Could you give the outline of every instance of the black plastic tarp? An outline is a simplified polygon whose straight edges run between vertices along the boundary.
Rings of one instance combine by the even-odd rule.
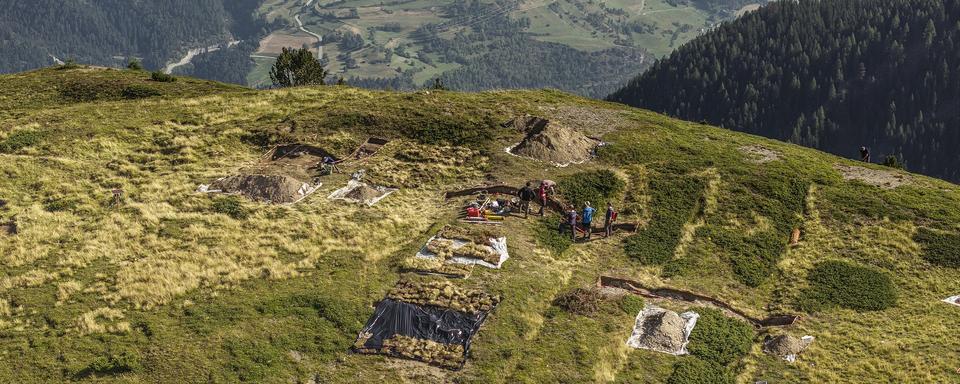
[[[486,318],[489,312],[483,312],[471,314],[454,310],[430,306],[422,306],[388,299],[384,299],[377,304],[375,311],[366,324],[360,334],[370,336],[362,345],[361,350],[378,350],[383,349],[383,341],[397,335],[429,340],[444,344],[458,344],[463,346],[465,358],[469,351],[470,342]]]

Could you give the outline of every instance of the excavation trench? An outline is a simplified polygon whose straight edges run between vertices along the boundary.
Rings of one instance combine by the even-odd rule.
[[[800,315],[775,315],[762,319],[755,318],[740,310],[716,298],[678,289],[664,287],[656,288],[645,287],[642,283],[624,278],[605,276],[601,276],[598,282],[598,287],[608,287],[619,288],[644,297],[684,301],[694,303],[704,303],[721,309],[752,324],[755,328],[778,327],[792,325],[800,319]]]

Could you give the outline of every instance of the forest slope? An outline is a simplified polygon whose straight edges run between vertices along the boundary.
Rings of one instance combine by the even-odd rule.
[[[960,66],[960,3],[929,0],[893,0],[815,1],[777,2],[724,25],[687,44],[609,97],[608,99],[685,118],[805,145],[848,157],[855,157],[860,146],[872,148],[874,162],[891,155],[903,159],[910,170],[960,182],[960,158],[953,149],[960,145],[960,71],[955,70]]]

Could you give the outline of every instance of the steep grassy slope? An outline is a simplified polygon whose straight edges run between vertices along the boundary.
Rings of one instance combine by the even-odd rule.
[[[551,91],[388,93],[337,87],[303,88],[257,92],[185,80],[160,85],[167,96],[82,101],[7,92],[0,128],[0,224],[15,217],[18,234],[0,236],[0,380],[7,382],[344,382],[661,382],[715,369],[742,382],[956,382],[958,308],[938,301],[960,291],[948,250],[957,245],[960,189],[942,181],[880,168],[837,168],[859,164],[808,149]],[[625,186],[611,194],[626,221],[641,223],[638,232],[573,245],[552,234],[556,215],[543,220],[511,218],[505,222],[511,257],[500,271],[478,268],[458,285],[483,288],[504,298],[475,338],[470,357],[463,371],[451,372],[408,361],[348,352],[376,302],[401,278],[398,267],[444,224],[454,221],[461,202],[444,202],[441,192],[496,181],[515,185],[541,177],[583,187],[576,174],[609,169]],[[746,354],[734,347],[737,335],[722,315],[710,315],[691,345],[694,356],[676,357],[626,347],[638,307],[622,299],[602,299],[593,312],[575,313],[553,302],[573,289],[593,285],[600,275],[619,275],[651,285],[687,289],[719,298],[753,316],[798,312],[804,319],[781,332],[818,339],[793,365],[760,352],[764,331],[753,333]],[[345,173],[320,177],[321,190],[295,206],[273,206],[195,192],[198,185],[257,163],[270,144],[300,140],[344,157],[371,134],[394,140],[363,163],[347,162]],[[502,152],[524,135],[500,124],[522,114],[539,115],[609,141],[594,161],[559,169]],[[0,78],[0,89],[56,89],[73,81],[140,82],[145,74],[92,69],[47,70]],[[325,196],[348,181],[346,174],[362,167],[374,182],[401,188],[378,205],[367,207],[328,200]],[[890,281],[895,299],[886,309],[858,312],[860,296],[850,294],[824,273],[839,273],[873,290],[873,281]],[[871,183],[887,178],[905,182],[893,189],[844,178],[855,174]],[[680,310],[697,306],[681,301],[653,300],[657,305]],[[804,231],[798,246],[785,245],[794,227]],[[112,207],[110,189],[124,190],[124,203]],[[645,258],[653,243],[668,250],[655,258]]]

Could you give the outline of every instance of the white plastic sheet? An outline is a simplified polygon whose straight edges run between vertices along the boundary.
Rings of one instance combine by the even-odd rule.
[[[627,342],[628,346],[639,349],[646,349],[678,356],[687,354],[688,352],[686,348],[689,342],[689,337],[697,322],[699,316],[696,312],[690,311],[679,314],[680,318],[684,321],[684,340],[679,349],[674,351],[651,349],[641,345],[641,340],[644,333],[644,324],[649,317],[668,311],[666,309],[651,305],[645,305],[644,309],[637,315],[633,331]]]
[[[942,300],[942,301],[952,305],[959,306],[960,306],[960,295],[955,295],[957,296],[952,296]]]
[[[504,237],[493,239],[489,239],[489,245],[482,246],[497,253],[500,257],[497,264],[493,264],[483,260],[460,256],[451,258],[446,262],[469,265],[479,265],[493,269],[500,269],[503,263],[510,257],[507,248],[507,239]],[[437,255],[429,251],[426,245],[416,254],[416,257],[426,259],[436,259]],[[454,250],[458,249],[468,244],[468,241],[458,240],[452,240]],[[433,236],[428,240],[427,244],[436,239],[438,236]]]

